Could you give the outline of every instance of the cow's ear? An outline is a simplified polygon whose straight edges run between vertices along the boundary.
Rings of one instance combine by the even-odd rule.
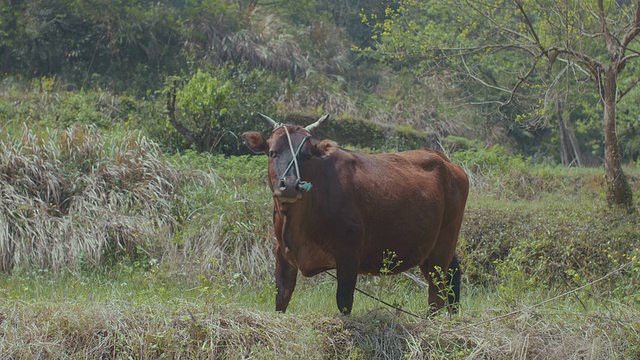
[[[330,156],[338,150],[339,148],[338,144],[334,141],[330,140],[322,140],[315,146],[313,151],[313,155],[317,157],[324,158]]]
[[[255,153],[261,153],[268,154],[268,145],[266,140],[261,133],[253,131],[248,132],[244,132],[242,136],[248,148]]]

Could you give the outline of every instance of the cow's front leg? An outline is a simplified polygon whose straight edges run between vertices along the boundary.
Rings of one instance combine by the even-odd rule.
[[[336,267],[337,273],[337,292],[336,297],[338,309],[343,315],[349,315],[352,309],[357,278],[358,269],[358,265],[354,258],[348,258],[341,261],[337,261]]]
[[[280,248],[276,247],[275,251],[274,251],[276,259],[275,282],[277,291],[276,296],[276,311],[284,313],[286,310],[291,299],[292,294],[295,288],[297,277],[297,273],[298,269],[287,261],[282,254]]]

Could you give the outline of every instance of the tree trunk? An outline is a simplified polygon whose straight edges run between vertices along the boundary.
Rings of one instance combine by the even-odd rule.
[[[576,163],[578,167],[582,167],[582,157],[578,142],[577,141],[574,130],[571,128],[567,127],[566,129],[567,131],[567,135],[570,141],[571,146],[573,150],[574,156],[574,160]]]
[[[581,154],[574,132],[567,125],[567,121],[565,121],[563,108],[558,98],[556,96],[555,103],[555,110],[557,119],[559,126],[559,132],[561,145],[560,154],[563,165],[568,167],[574,165],[581,167],[582,165]]]
[[[560,150],[561,160],[564,166],[569,166],[570,162],[567,142],[566,135],[565,123],[563,117],[563,110],[561,106],[557,97],[555,99],[555,111],[559,127],[560,143]]]
[[[607,185],[607,201],[610,206],[616,205],[626,207],[628,211],[633,211],[633,194],[622,168],[621,159],[616,131],[616,103],[617,81],[617,74],[615,62],[614,63],[604,67],[604,79],[603,86],[600,91],[603,101],[604,113],[605,155],[604,162]]]

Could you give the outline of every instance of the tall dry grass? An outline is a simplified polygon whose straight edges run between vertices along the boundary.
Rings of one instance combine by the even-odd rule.
[[[0,149],[0,272],[8,272],[17,267],[59,270],[65,268],[93,267],[104,264],[128,262],[143,269],[160,262],[168,271],[183,276],[190,282],[219,280],[225,278],[249,281],[265,279],[271,271],[273,256],[270,249],[271,230],[270,199],[266,192],[265,165],[251,157],[239,157],[235,164],[228,165],[231,160],[220,161],[213,155],[189,153],[169,160],[151,140],[137,133],[103,135],[94,126],[75,126],[62,130],[53,130],[41,135],[25,127],[17,136],[3,139]]]
[[[225,169],[216,163],[220,158],[204,154],[196,155],[191,154],[177,158],[178,166],[188,181],[184,181],[178,191],[180,196],[173,199],[174,213],[179,226],[173,238],[164,240],[159,239],[158,244],[163,252],[164,265],[168,268],[193,276],[205,277],[208,282],[231,281],[260,282],[271,275],[274,261],[271,249],[272,229],[271,206],[265,179],[266,166],[252,164],[254,160],[248,157],[241,157],[224,160],[234,169]],[[228,178],[229,171],[237,174],[238,178]],[[261,166],[259,174],[253,173],[257,166]],[[197,162],[204,162],[203,168],[198,168]]]
[[[0,152],[0,271],[6,272],[16,267],[36,266],[42,268],[59,269],[64,266],[75,267],[82,263],[101,264],[109,254],[119,251],[134,251],[145,248],[145,241],[155,237],[157,232],[167,231],[174,222],[171,212],[170,201],[178,181],[178,172],[165,165],[159,156],[159,149],[145,137],[129,134],[119,138],[103,138],[94,126],[74,126],[62,131],[52,131],[44,136],[39,136],[25,127],[21,136],[1,142]]]

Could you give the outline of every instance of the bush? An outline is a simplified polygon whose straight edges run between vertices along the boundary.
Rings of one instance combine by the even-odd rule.
[[[599,198],[604,195],[604,177],[600,170],[592,168],[565,168],[559,165],[533,164],[518,155],[509,155],[504,147],[497,146],[484,149],[471,148],[467,150],[455,152],[451,155],[452,161],[461,165],[469,176],[470,182],[474,191],[490,198],[514,201],[519,199],[534,200],[557,194],[576,196],[586,196]]]
[[[269,111],[273,108],[273,100],[277,93],[277,83],[273,77],[264,71],[255,69],[248,69],[242,65],[234,67],[214,67],[205,71],[200,69],[182,86],[180,77],[169,78],[163,94],[168,96],[166,104],[168,119],[161,122],[167,124],[169,133],[177,133],[184,138],[183,146],[171,150],[176,151],[192,148],[201,152],[205,151],[230,155],[247,154],[248,150],[242,145],[240,134],[250,129],[258,120],[256,110]]]
[[[17,124],[18,132],[22,123],[42,129],[64,129],[73,125],[93,125],[101,129],[110,129],[136,120],[141,117],[140,109],[142,102],[126,94],[116,95],[98,88],[87,90],[67,90],[65,83],[55,78],[43,77],[27,83],[7,78],[0,87],[0,116],[13,121]]]
[[[520,289],[533,290],[542,285],[573,288],[596,279],[627,262],[640,257],[637,245],[640,238],[637,232],[640,222],[636,215],[629,215],[622,211],[609,209],[604,202],[576,201],[570,197],[560,195],[556,197],[532,202],[525,201],[521,202],[486,201],[470,204],[465,217],[458,249],[467,279],[472,283],[489,285],[516,286]],[[640,280],[636,272],[632,281],[636,283]],[[639,262],[634,262],[636,270]]]
[[[407,127],[383,127],[367,120],[347,117],[341,117],[339,118],[333,118],[314,131],[314,137],[320,139],[330,139],[335,141],[342,146],[353,146],[359,148],[364,148],[376,151],[401,151],[427,147],[435,148],[433,135],[421,133]],[[290,124],[307,125],[316,121],[320,116],[297,113],[291,113],[284,116],[282,121]]]

